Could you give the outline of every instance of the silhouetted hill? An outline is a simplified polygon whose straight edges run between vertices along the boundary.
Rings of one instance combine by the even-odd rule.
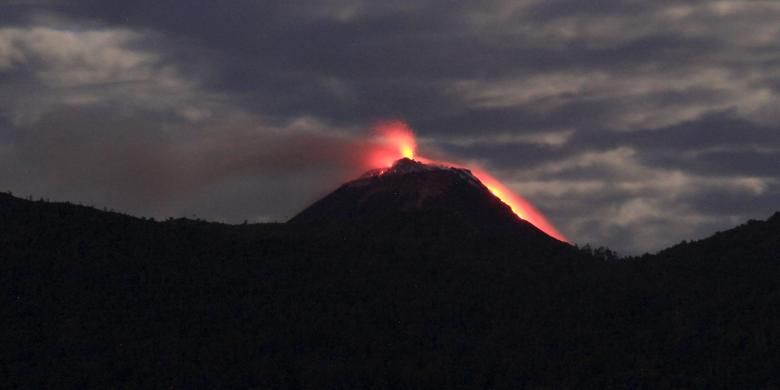
[[[436,238],[456,239],[460,237],[497,237],[530,243],[535,246],[547,245],[560,246],[566,245],[550,237],[531,224],[517,217],[508,206],[495,196],[475,177],[466,169],[425,164],[405,158],[397,161],[391,168],[368,171],[362,177],[344,184],[335,191],[312,205],[293,218],[289,223],[325,233],[336,234],[346,234],[352,237],[386,235],[391,239],[398,236],[423,237],[428,240]]]
[[[599,261],[568,246],[534,246],[527,242],[498,241],[478,235],[427,240],[412,230],[355,238],[347,234],[321,235],[292,224],[230,226],[189,220],[158,222],[73,205],[26,201],[0,194],[0,375],[5,388],[395,388],[589,388],[686,387],[768,388],[780,386],[776,369],[780,360],[780,264],[777,252],[780,217],[745,225],[698,242],[681,244],[654,256],[607,262]]]
[[[762,259],[767,260],[780,260],[780,213],[776,213],[766,221],[751,220],[745,224],[724,232],[719,232],[709,238],[692,242],[685,242],[659,252],[658,257],[664,259],[684,258],[689,259],[699,259],[709,263],[721,260],[726,261],[741,258],[746,262]]]

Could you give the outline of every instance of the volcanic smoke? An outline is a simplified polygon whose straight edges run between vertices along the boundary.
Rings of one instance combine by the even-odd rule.
[[[449,166],[462,166],[462,164],[455,164],[429,159],[416,154],[417,145],[414,134],[409,126],[401,121],[380,122],[376,127],[378,138],[376,146],[369,156],[368,164],[373,168],[391,167],[395,161],[401,158],[407,158],[416,160],[426,164],[431,164]],[[541,212],[536,209],[530,202],[514,192],[504,185],[497,179],[481,169],[469,168],[474,175],[498,198],[510,207],[513,212],[520,218],[529,222],[550,236],[561,241],[567,242],[566,237],[554,227]]]
[[[415,154],[417,146],[414,134],[406,124],[400,121],[389,121],[380,123],[375,126],[378,135],[378,143],[370,155],[368,163],[371,168],[391,167],[396,160],[402,158],[415,159]]]

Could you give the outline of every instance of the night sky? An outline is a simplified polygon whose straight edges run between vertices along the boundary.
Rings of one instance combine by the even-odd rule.
[[[139,216],[192,217],[229,222],[285,221],[310,203],[365,169],[360,152],[377,120],[402,119],[416,131],[421,154],[436,154],[486,169],[537,206],[572,242],[606,245],[625,254],[654,251],[685,239],[697,239],[752,218],[766,218],[780,206],[780,1],[557,1],[553,0],[439,1],[228,1],[0,0],[0,191],[109,208]]]

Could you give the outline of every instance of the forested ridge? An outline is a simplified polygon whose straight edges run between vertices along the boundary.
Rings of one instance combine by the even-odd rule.
[[[432,237],[413,232],[364,234],[358,238],[285,224],[228,225],[189,220],[155,221],[68,204],[24,200],[0,194],[0,380],[5,388],[206,388],[308,389],[315,388],[406,389],[431,388],[631,388],[654,387],[774,388],[780,385],[780,213],[765,221],[753,221],[703,240],[683,243],[653,255],[620,259],[564,245],[533,245],[532,241],[451,231]]]

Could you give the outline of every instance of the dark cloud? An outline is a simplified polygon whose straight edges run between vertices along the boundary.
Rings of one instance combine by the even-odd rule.
[[[379,3],[356,0],[298,1],[237,1],[224,4],[206,0],[181,1],[16,0],[0,2],[0,180],[0,185],[16,192],[73,200],[155,216],[190,214],[234,222],[245,219],[282,220],[356,172],[367,129],[377,119],[404,118],[420,135],[422,152],[484,166],[536,203],[571,239],[636,252],[703,235],[746,219],[771,215],[780,175],[774,168],[780,149],[780,131],[777,127],[780,6],[772,2],[696,1],[692,2],[612,0],[590,3],[566,0],[457,2],[440,0]]]
[[[777,201],[780,194],[780,187],[775,183],[766,187],[766,188],[750,197],[746,197],[743,191],[726,190],[707,192],[699,192],[690,194],[684,201],[691,205],[699,212],[708,215],[749,215],[760,216],[765,219],[766,210],[772,210],[777,209]]]

